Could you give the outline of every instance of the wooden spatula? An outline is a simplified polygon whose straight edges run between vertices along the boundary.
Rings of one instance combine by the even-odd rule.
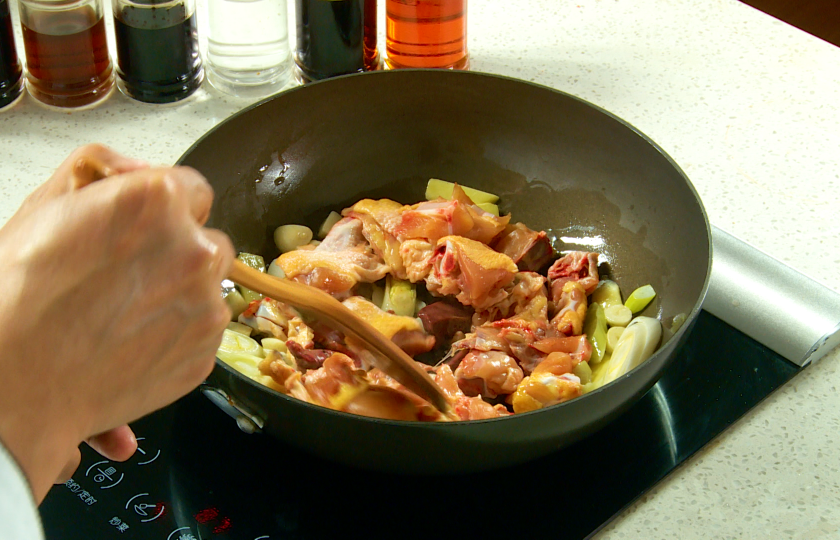
[[[369,351],[373,353],[375,366],[417,394],[431,402],[439,410],[445,413],[448,409],[448,403],[442,391],[426,372],[421,369],[404,351],[372,326],[330,295],[316,288],[292,281],[275,277],[252,268],[236,259],[229,273],[229,279],[239,284],[276,300],[287,303],[324,321],[327,325],[361,341]]]

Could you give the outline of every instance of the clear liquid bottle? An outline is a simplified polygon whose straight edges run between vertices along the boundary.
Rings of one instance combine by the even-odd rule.
[[[204,75],[199,49],[194,0],[113,0],[114,25],[117,53],[118,86],[124,94],[139,101],[151,103],[169,103],[183,99],[194,93],[201,85]]]
[[[257,97],[272,94],[284,88],[291,81],[292,63],[288,32],[287,0],[208,0],[209,21],[207,51],[208,79],[213,86],[226,93],[246,97]]]
[[[467,0],[386,0],[386,64],[389,69],[406,68],[468,69],[469,57],[467,47]]]
[[[296,0],[296,13],[297,35],[295,58],[298,78],[303,82],[307,82],[347,74],[378,69],[379,65],[379,54],[376,45],[376,0]]]
[[[21,95],[23,87],[22,76],[22,70],[15,45],[13,29],[9,6],[7,0],[0,0],[0,110],[14,102]]]
[[[20,0],[19,4],[27,71],[26,82],[30,94],[41,102],[55,107],[70,108],[88,106],[101,100],[109,94],[114,84],[114,75],[107,44],[102,0]]]

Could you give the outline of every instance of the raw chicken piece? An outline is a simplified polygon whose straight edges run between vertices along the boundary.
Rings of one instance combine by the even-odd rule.
[[[285,341],[287,337],[289,319],[300,316],[298,312],[289,306],[271,298],[263,298],[251,302],[246,310],[238,316],[238,321],[252,328],[258,333],[272,336]]]
[[[390,269],[373,251],[362,233],[362,222],[358,219],[349,217],[341,220],[333,226],[324,240],[315,249],[299,249],[282,254],[275,262],[283,271],[288,279],[293,279],[318,288],[336,296],[343,296],[359,282],[374,282],[384,277]]]
[[[493,250],[482,243],[459,236],[447,236],[438,240],[434,255],[431,260],[433,267],[426,280],[428,290],[434,294],[445,295],[454,295],[463,304],[472,306],[477,310],[483,310],[503,300],[509,293],[504,289],[513,279],[517,271],[517,267],[510,258]]]
[[[401,242],[393,234],[394,228],[401,218],[402,211],[408,207],[388,199],[375,200],[364,199],[342,213],[346,216],[358,218],[362,224],[362,233],[372,247],[375,253],[390,267],[393,274],[400,279],[407,279],[405,268],[400,254]]]
[[[573,361],[573,366],[581,362],[588,362],[592,353],[592,348],[591,344],[584,334],[579,336],[563,337],[551,337],[540,340],[534,343],[532,347],[546,354],[557,352],[568,353]]]
[[[492,245],[493,249],[509,256],[517,265],[520,270],[536,272],[543,268],[553,257],[554,251],[550,241],[544,231],[535,232],[520,222],[506,227],[502,236],[497,239]]]
[[[427,352],[434,347],[435,341],[434,337],[426,333],[421,322],[417,318],[395,315],[385,311],[363,297],[353,296],[343,301],[344,305],[358,315],[405,351],[408,355],[413,356]],[[358,348],[351,338],[347,338],[348,346],[354,351]]]
[[[545,285],[546,278],[539,274],[532,272],[517,272],[513,280],[505,289],[508,294],[505,298],[481,312],[477,312],[472,322],[476,326],[517,315],[521,318],[527,317],[531,319],[547,320],[547,291]]]
[[[587,307],[586,293],[582,284],[577,281],[566,281],[558,292],[553,286],[551,291],[560,293],[554,298],[556,312],[551,321],[552,327],[558,332],[567,336],[572,336],[581,335],[583,328],[583,323],[586,315]]]
[[[444,301],[440,301],[429,304],[418,311],[418,317],[422,322],[425,330],[434,337],[438,346],[448,342],[459,332],[465,334],[471,330],[472,310],[456,302]]]
[[[573,281],[580,283],[587,295],[591,294],[599,284],[598,262],[598,254],[593,252],[587,252],[575,251],[568,254],[555,262],[548,271],[548,277],[551,283],[552,294],[555,298],[559,296],[566,282]]]
[[[400,223],[391,231],[401,242],[410,239],[425,239],[433,243],[442,237],[451,235],[462,236],[482,243],[488,244],[503,231],[510,219],[509,215],[500,217],[485,211],[476,205],[465,193],[461,187],[456,185],[453,190],[453,196],[451,200],[439,198],[433,201],[425,201],[405,209],[402,213]]]
[[[568,354],[556,352],[548,355],[545,360],[538,365],[532,374],[524,379],[509,399],[515,413],[528,412],[573,399],[582,394],[582,387],[579,378],[571,373],[573,361]]]
[[[523,378],[523,372],[514,358],[502,352],[496,351],[483,352],[479,351],[470,351],[459,364],[454,374],[461,390],[468,396],[479,396],[492,399],[500,395],[512,394]]]
[[[510,412],[501,404],[491,405],[479,397],[466,396],[461,390],[449,365],[443,364],[436,368],[434,379],[449,400],[452,408],[451,414],[453,420],[476,420],[493,418],[505,416],[509,416]]]
[[[405,274],[405,278],[414,283],[424,280],[428,276],[432,269],[432,265],[431,260],[435,250],[435,245],[425,240],[414,239],[405,241],[400,245],[399,252],[404,270]]]

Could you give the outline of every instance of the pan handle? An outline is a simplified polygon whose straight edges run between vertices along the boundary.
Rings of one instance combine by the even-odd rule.
[[[709,289],[703,305],[704,309],[799,366],[803,366],[820,358],[840,343],[840,294],[751,246],[721,229],[714,227],[712,232],[714,257]]]
[[[263,419],[238,402],[222,389],[211,385],[205,382],[199,388],[202,394],[206,396],[208,399],[236,421],[238,427],[245,433],[250,434],[261,432],[265,424]]]

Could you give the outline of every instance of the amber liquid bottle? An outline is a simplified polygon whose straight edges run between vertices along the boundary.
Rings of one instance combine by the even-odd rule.
[[[27,87],[32,96],[48,105],[71,108],[89,105],[107,96],[114,84],[113,69],[108,50],[101,0],[83,1],[20,0],[20,14],[27,67]]]
[[[15,101],[22,91],[22,69],[18,57],[15,45],[11,16],[7,0],[0,0],[0,109]]]
[[[406,68],[468,69],[467,32],[467,0],[386,0],[386,65],[391,69]]]
[[[379,54],[376,45],[376,0],[296,0],[296,14],[297,36],[295,55],[298,78],[304,82],[319,80],[335,76],[377,69],[379,62]]]

